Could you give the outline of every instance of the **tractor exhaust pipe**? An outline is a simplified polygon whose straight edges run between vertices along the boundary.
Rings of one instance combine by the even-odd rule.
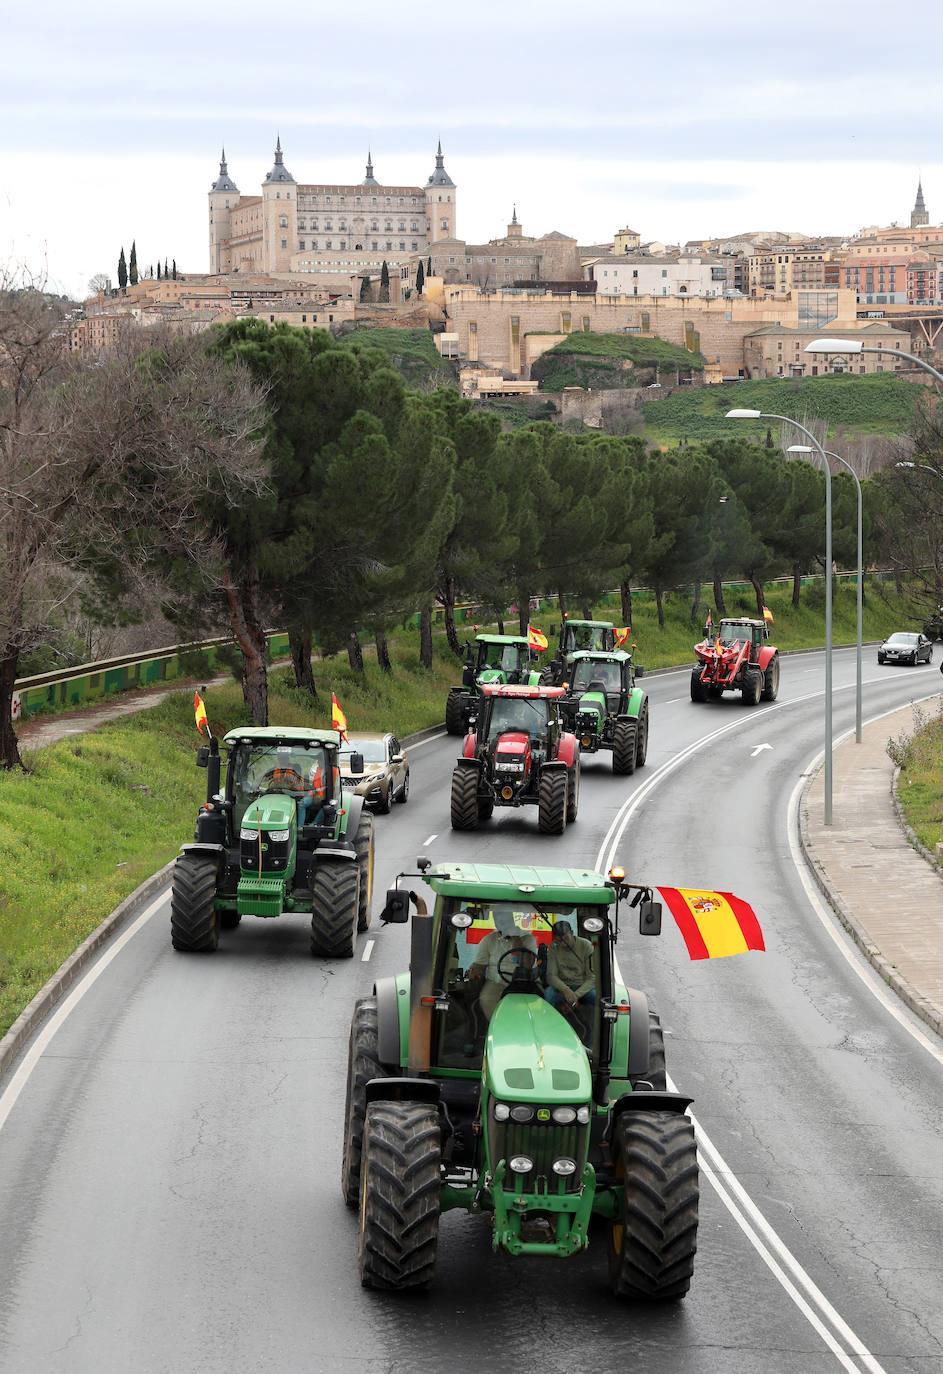
[[[423,1074],[430,1070],[431,1036],[433,1009],[432,1001],[433,949],[433,921],[423,898],[416,893],[410,893],[415,909],[411,924],[410,975],[410,1024],[407,1062],[409,1074]]]

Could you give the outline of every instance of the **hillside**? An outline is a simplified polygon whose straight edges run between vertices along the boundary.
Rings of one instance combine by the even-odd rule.
[[[425,391],[441,386],[458,386],[458,368],[452,361],[442,358],[435,347],[434,334],[428,329],[410,329],[359,326],[349,332],[339,335],[338,342],[348,344],[355,341],[361,345],[380,349],[388,355],[390,364],[412,388]]]
[[[542,392],[558,393],[568,386],[579,386],[594,390],[636,387],[651,382],[657,369],[669,373],[679,370],[702,371],[706,362],[701,355],[657,338],[618,334],[602,334],[579,332],[571,335],[541,355],[531,367],[531,376],[540,382]]]

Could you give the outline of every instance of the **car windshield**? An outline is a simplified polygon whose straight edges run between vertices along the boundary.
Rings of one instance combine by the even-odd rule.
[[[893,633],[886,642],[890,645],[895,645],[912,646],[918,644],[918,636],[914,633]]]
[[[238,743],[230,755],[228,778],[228,795],[233,803],[234,826],[238,829],[247,806],[260,795],[271,792],[281,792],[298,796],[308,790],[317,779],[321,787],[329,776],[326,751],[321,744],[294,743],[278,745],[268,741]]]
[[[532,734],[541,732],[547,723],[547,700],[540,698],[509,698],[499,697],[493,699],[490,720],[490,732],[492,736],[511,730],[526,732]]]
[[[340,766],[349,772],[351,755],[356,752],[362,754],[366,763],[373,763],[386,762],[386,749],[385,742],[381,740],[359,740],[355,738],[350,741],[349,747],[342,748],[339,754]]]

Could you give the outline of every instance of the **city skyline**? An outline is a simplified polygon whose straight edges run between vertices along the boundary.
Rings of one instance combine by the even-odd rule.
[[[932,224],[943,222],[943,161],[933,134],[943,97],[932,81],[921,92],[919,119],[911,112],[914,84],[903,34],[936,13],[925,0],[906,0],[894,10],[894,29],[902,35],[899,59],[887,42],[886,10],[865,0],[849,24],[846,10],[827,0],[801,33],[776,13],[751,14],[747,24],[718,4],[676,3],[669,18],[619,12],[587,23],[557,0],[542,7],[540,21],[487,0],[466,16],[415,3],[390,11],[368,0],[351,30],[341,18],[290,6],[281,31],[259,36],[257,10],[235,0],[222,23],[170,1],[152,21],[105,0],[90,16],[54,0],[41,14],[19,13],[7,22],[10,50],[17,54],[0,97],[0,264],[47,276],[52,287],[82,296],[96,272],[116,280],[118,253],[136,239],[139,270],[175,258],[180,272],[207,271],[206,198],[225,144],[230,174],[243,195],[257,195],[280,135],[287,165],[299,183],[361,182],[369,149],[381,184],[425,185],[439,139],[458,194],[458,235],[473,243],[501,236],[514,211],[528,236],[560,231],[585,244],[605,242],[627,225],[648,241],[678,242],[764,230],[848,237],[871,225],[908,224],[919,179]]]

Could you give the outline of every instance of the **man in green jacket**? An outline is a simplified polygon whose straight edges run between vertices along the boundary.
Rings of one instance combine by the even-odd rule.
[[[553,936],[547,955],[545,1000],[568,1016],[584,1008],[588,1028],[584,1039],[591,1044],[596,999],[595,974],[593,966],[593,947],[590,941],[575,935],[569,920],[557,920],[553,928]]]

